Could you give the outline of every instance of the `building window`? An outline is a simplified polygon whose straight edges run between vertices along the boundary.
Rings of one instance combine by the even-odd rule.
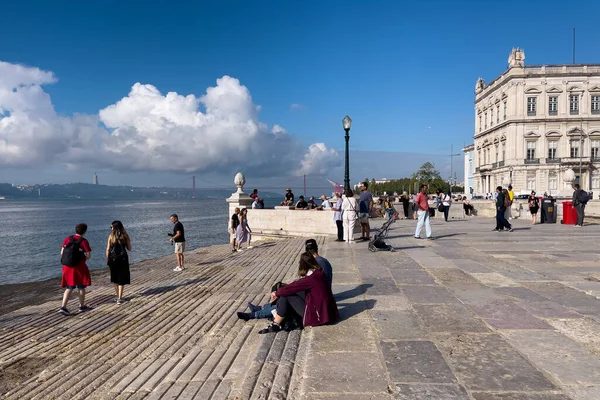
[[[526,180],[527,190],[531,191],[534,190],[535,190],[535,183],[536,179],[535,175],[528,175]]]
[[[592,174],[591,178],[591,182],[592,190],[595,190],[600,189],[600,176],[598,173],[598,171],[593,171]]]
[[[482,129],[482,116],[483,115],[479,114],[479,130],[481,133]]]
[[[485,111],[484,114],[484,128],[487,129],[487,111]]]
[[[494,110],[493,106],[490,110],[490,126],[493,126],[494,120]]]
[[[536,97],[528,97],[527,100],[527,115],[530,116],[535,116],[536,114]]]
[[[556,175],[554,174],[553,174],[549,176],[549,189],[552,190],[557,190],[558,186],[558,180]]]
[[[578,115],[579,113],[579,95],[570,95],[569,98],[570,110],[570,114],[573,115]]]
[[[497,145],[495,148],[495,156],[496,158],[495,159],[497,163],[499,160],[499,148]]]
[[[503,104],[504,110],[504,114],[503,119],[506,120],[507,118],[507,103],[505,100]]]
[[[479,150],[478,153],[478,166],[479,166],[483,165],[481,163],[481,150]]]
[[[496,107],[497,121],[498,124],[500,121],[500,106],[499,103]]]
[[[570,156],[571,158],[575,158],[579,157],[579,153],[580,141],[578,140],[572,140],[570,143]]]
[[[531,160],[535,159],[535,152],[536,142],[534,141],[528,141],[527,144],[527,151],[526,158],[527,160]]]
[[[592,140],[591,141],[591,157],[594,159],[599,159],[600,157],[600,140],[596,139]]]
[[[558,97],[556,96],[550,96],[549,99],[548,107],[548,111],[549,115],[557,115],[558,111]]]
[[[502,148],[502,161],[505,161],[505,155],[506,147],[503,143]]]
[[[554,140],[548,142],[548,158],[551,159],[556,159],[558,145],[558,141]]]
[[[591,96],[591,113],[594,114],[600,114],[600,96],[596,96],[598,95],[594,96]]]

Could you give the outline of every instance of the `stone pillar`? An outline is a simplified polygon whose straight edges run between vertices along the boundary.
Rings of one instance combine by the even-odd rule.
[[[252,204],[253,200],[250,196],[243,191],[243,187],[246,182],[244,175],[239,171],[234,178],[234,182],[237,187],[237,191],[230,196],[230,197],[226,199],[229,205],[228,209],[227,230],[229,233],[230,229],[230,219],[231,215],[233,215],[235,208],[250,208]]]

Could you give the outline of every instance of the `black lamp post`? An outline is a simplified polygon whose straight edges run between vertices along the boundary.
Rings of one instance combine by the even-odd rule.
[[[349,167],[349,132],[351,128],[352,122],[351,118],[346,115],[342,122],[343,123],[343,127],[345,131],[345,166],[344,187],[344,191],[350,190]]]

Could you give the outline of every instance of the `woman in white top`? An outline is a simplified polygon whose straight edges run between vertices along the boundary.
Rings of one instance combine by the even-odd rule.
[[[343,239],[348,243],[354,243],[353,235],[355,226],[358,219],[358,205],[352,190],[348,189],[345,193],[346,196],[343,200],[341,210],[342,210],[343,226]]]
[[[449,210],[450,210],[452,199],[450,193],[451,192],[445,193],[442,192],[441,195],[442,200],[442,204],[444,207],[444,216],[446,223],[448,220]]]

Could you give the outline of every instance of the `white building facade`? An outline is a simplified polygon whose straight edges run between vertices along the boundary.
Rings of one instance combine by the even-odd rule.
[[[470,200],[475,192],[474,181],[475,166],[474,159],[474,145],[472,144],[463,148],[462,151],[464,155],[464,193]]]
[[[590,65],[558,65],[524,66],[525,54],[521,49],[513,49],[509,59],[509,68],[501,75],[487,85],[480,77],[476,83],[475,116],[475,128],[473,150],[473,187],[476,194],[494,192],[496,186],[512,184],[515,193],[528,193],[532,190],[542,193],[557,194],[565,185],[562,179],[564,170],[572,169],[584,190],[600,192],[600,64]],[[467,152],[465,152],[465,183],[467,179]]]

